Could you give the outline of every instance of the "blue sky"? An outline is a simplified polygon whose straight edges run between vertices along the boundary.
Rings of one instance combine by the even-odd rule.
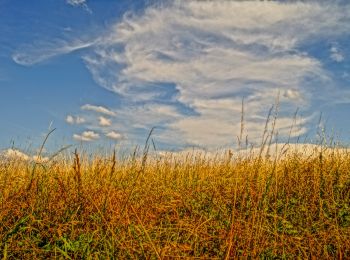
[[[269,109],[278,100],[278,117],[275,128],[280,142],[288,139],[314,141],[320,113],[327,133],[348,145],[350,133],[350,32],[350,4],[346,1],[283,1],[279,2],[229,1],[189,1],[35,0],[0,0],[0,102],[1,106],[0,149],[9,148],[14,141],[16,147],[36,147],[50,127],[56,130],[49,143],[49,147],[58,147],[68,144],[81,144],[94,147],[118,144],[127,147],[142,144],[151,128],[155,127],[154,138],[159,149],[182,149],[190,146],[211,149],[234,146],[240,133],[241,101],[245,99],[244,134],[251,144],[259,145]],[[295,109],[299,109],[295,120]]]

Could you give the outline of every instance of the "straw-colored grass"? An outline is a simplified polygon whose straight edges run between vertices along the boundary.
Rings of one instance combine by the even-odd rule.
[[[152,156],[131,157],[125,160],[117,160],[113,154],[109,157],[92,156],[76,153],[72,157],[56,158],[40,165],[16,160],[4,160],[0,162],[0,256],[4,259],[43,258],[106,259],[167,259],[171,258],[232,259],[242,257],[260,258],[313,259],[329,258],[350,259],[350,154],[335,152],[325,154],[317,153],[307,157],[300,154],[292,154],[280,160],[264,159],[258,157],[234,158],[231,153],[213,158],[197,154],[158,157]]]

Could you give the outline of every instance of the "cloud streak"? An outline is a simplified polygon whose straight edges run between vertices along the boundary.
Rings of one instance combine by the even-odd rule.
[[[116,114],[116,113],[109,109],[103,106],[99,106],[88,104],[86,104],[82,106],[81,107],[82,110],[91,111],[98,113],[104,114],[110,116],[115,116]]]
[[[69,4],[73,6],[77,6],[81,5],[86,4],[86,0],[66,0],[67,4]]]
[[[64,55],[70,53],[93,46],[94,41],[89,41],[75,40],[74,42],[70,42],[65,40],[57,40],[50,42],[44,41],[29,45],[23,45],[20,49],[13,53],[12,58],[15,63],[26,66],[31,66],[57,56]],[[23,49],[27,50],[24,52],[21,50]]]

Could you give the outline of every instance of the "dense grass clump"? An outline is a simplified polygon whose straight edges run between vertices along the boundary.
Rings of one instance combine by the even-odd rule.
[[[119,258],[164,259],[171,258],[231,259],[240,257],[293,259],[298,258],[350,258],[350,154],[333,150],[327,153],[317,152],[310,156],[293,153],[280,159],[244,156],[236,157],[229,153],[222,156],[210,157],[200,154],[154,156],[147,159],[147,154],[139,158],[135,156],[124,160],[117,160],[115,156],[105,157],[83,155],[76,153],[72,158],[66,157],[39,164],[15,160],[4,160],[0,162],[0,254],[3,259],[43,258]]]

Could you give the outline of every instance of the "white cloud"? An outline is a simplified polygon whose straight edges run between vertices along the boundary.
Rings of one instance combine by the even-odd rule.
[[[110,126],[111,126],[112,123],[111,120],[102,116],[100,116],[99,119],[99,126],[105,127]]]
[[[120,133],[113,131],[109,132],[106,134],[106,137],[111,138],[109,139],[119,140],[123,137],[122,136]]]
[[[32,161],[38,163],[43,163],[48,162],[49,158],[44,156],[39,156],[37,155],[31,156],[19,150],[10,148],[6,150],[0,151],[0,157],[11,160]]]
[[[81,124],[86,122],[86,120],[82,117],[77,116],[75,120],[76,124]]]
[[[344,61],[344,56],[340,53],[332,53],[331,56],[332,59],[337,62],[341,62]]]
[[[88,13],[92,13],[92,12],[88,5],[87,4],[87,0],[66,0],[66,3],[72,6],[80,6],[84,8],[84,10],[88,12]]]
[[[86,0],[66,0],[67,4],[69,4],[75,6],[79,5],[86,4]]]
[[[49,161],[49,157],[34,155],[32,158],[33,161],[37,163],[44,163]]]
[[[75,140],[82,141],[91,141],[96,140],[100,138],[100,135],[97,133],[93,131],[85,131],[81,134],[74,134],[73,137]]]
[[[237,150],[219,149],[211,151],[200,149],[186,149],[172,152],[168,151],[158,151],[157,154],[161,157],[176,160],[189,160],[189,158],[205,158],[209,160],[218,160],[227,159],[230,152],[234,160],[236,158],[257,158],[258,156],[262,156],[262,158],[279,159],[284,159],[292,156],[296,156],[299,158],[317,158],[321,152],[326,155],[335,155],[333,154],[345,155],[349,153],[349,149],[338,147],[330,147],[307,143],[275,143],[262,147],[254,147]]]
[[[335,61],[337,62],[341,62],[345,60],[345,58],[343,54],[339,49],[337,46],[333,45],[330,49],[330,58]]]
[[[111,110],[107,108],[102,106],[98,106],[87,104],[86,104],[82,106],[81,107],[82,110],[93,111],[99,113],[100,113],[111,116],[115,116],[117,114]]]
[[[114,26],[107,37],[100,39],[101,44],[95,45],[95,54],[85,56],[85,61],[96,81],[101,85],[134,102],[135,106],[139,103],[154,103],[166,93],[172,93],[170,100],[174,107],[181,106],[189,108],[193,113],[189,116],[183,112],[169,120],[164,119],[159,122],[165,128],[160,137],[171,142],[175,135],[186,144],[212,146],[224,146],[233,143],[239,133],[241,100],[244,95],[246,106],[245,111],[246,129],[252,140],[261,136],[269,107],[274,104],[278,91],[280,92],[279,115],[281,124],[277,126],[280,134],[288,135],[284,127],[293,125],[293,114],[298,106],[306,110],[311,107],[316,98],[323,99],[328,95],[326,87],[331,80],[321,61],[298,48],[312,41],[349,34],[350,26],[350,10],[336,4],[291,2],[287,3],[274,2],[228,1],[176,1],[163,8],[150,7],[140,16],[129,14],[124,16],[123,20]],[[137,121],[141,116],[136,113],[130,113],[128,120],[142,123],[149,120],[156,122],[159,112],[142,117],[147,120]],[[306,133],[309,117],[302,118],[294,133],[301,134]],[[127,114],[130,107],[117,112],[121,114]],[[169,87],[161,83],[172,83],[174,87]]]
[[[16,160],[16,159],[26,161],[30,160],[30,156],[16,149],[8,149],[1,152],[0,155],[7,159]]]
[[[297,107],[310,114],[310,108],[320,100],[327,101],[340,94],[322,61],[308,53],[306,47],[322,41],[350,35],[350,5],[342,6],[334,2],[268,1],[175,1],[166,3],[160,9],[152,5],[137,15],[126,13],[122,19],[93,41],[77,44],[62,44],[65,53],[76,49],[65,46],[85,46],[93,51],[84,54],[84,61],[97,83],[124,98],[124,106],[117,111],[101,106],[86,104],[81,109],[115,117],[111,126],[132,138],[139,138],[141,128],[146,131],[153,126],[161,126],[155,138],[167,143],[182,145],[201,145],[211,147],[232,145],[240,131],[241,101],[245,97],[245,131],[252,140],[256,140],[262,135],[267,113],[279,92],[279,118],[277,122],[277,131],[283,136],[288,136],[290,127],[293,123],[293,114]],[[48,48],[45,55],[38,52],[30,51],[19,58],[14,55],[14,60],[23,64],[32,64],[57,54],[57,48]],[[300,118],[293,132],[295,136],[305,133],[312,117],[305,116]],[[336,45],[330,52],[333,59],[340,62],[344,56]]]
[[[117,129],[123,137],[127,136],[131,146],[144,142],[145,137],[153,127],[157,128],[155,132],[157,141],[161,139],[159,133],[163,131],[163,127],[172,122],[183,117],[179,111],[173,106],[164,104],[147,104],[143,106],[132,106],[134,107],[127,106],[118,110],[118,114],[113,120],[112,124],[110,128]],[[164,136],[161,141],[169,141],[172,143],[176,142],[183,141],[174,137],[176,136]],[[96,129],[104,130],[99,127],[94,128],[91,125],[91,128]]]
[[[67,123],[70,124],[81,124],[86,122],[85,118],[78,116],[67,115],[66,120]]]
[[[67,115],[66,120],[67,123],[70,124],[74,124],[75,122],[75,120],[73,116],[69,115]]]
[[[60,55],[64,55],[72,52],[90,47],[94,44],[95,41],[88,41],[76,40],[72,42],[69,42],[65,40],[55,40],[51,42],[44,41],[46,42],[39,42],[29,45],[24,45],[19,49],[13,53],[12,58],[14,62],[21,65],[28,66],[36,64],[42,62],[46,60]]]
[[[294,100],[303,100],[302,96],[300,92],[300,91],[293,89],[288,89],[284,91],[283,96],[283,97],[288,98]]]
[[[19,150],[10,148],[11,149],[4,150],[1,152],[0,153],[0,157],[11,160],[32,161],[38,163],[44,163],[49,161],[49,158],[45,156],[39,156],[37,155],[31,156]]]

